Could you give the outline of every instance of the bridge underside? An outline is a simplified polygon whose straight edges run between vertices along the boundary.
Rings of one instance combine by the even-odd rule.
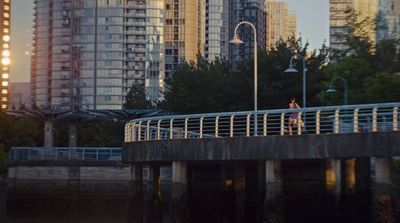
[[[313,159],[359,157],[381,157],[400,156],[400,132],[382,132],[380,133],[358,133],[336,134],[317,135],[250,137],[223,138],[193,139],[180,139],[126,143],[123,146],[123,161],[128,163],[137,162],[167,162],[174,161],[239,160],[273,160],[296,159]]]

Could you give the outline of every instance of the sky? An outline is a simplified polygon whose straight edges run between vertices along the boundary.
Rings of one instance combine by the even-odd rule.
[[[26,82],[30,81],[30,58],[32,38],[32,27],[33,5],[33,0],[13,0],[11,7],[11,46],[12,50],[11,58],[12,62],[11,67],[11,82]],[[329,43],[329,0],[283,0],[288,2],[290,12],[291,11],[295,11],[297,15],[297,28],[302,38],[310,43],[310,49],[318,49],[326,39],[326,43]]]
[[[33,0],[15,0],[11,2],[11,57],[10,78],[11,82],[30,82],[30,58],[32,39],[32,30],[33,4]]]

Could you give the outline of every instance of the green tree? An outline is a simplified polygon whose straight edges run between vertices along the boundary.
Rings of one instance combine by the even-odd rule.
[[[139,84],[133,84],[131,88],[126,97],[126,101],[124,105],[123,104],[124,108],[129,109],[146,109],[151,107],[151,102],[147,99],[146,94],[145,88],[143,85]]]
[[[0,143],[4,146],[6,153],[13,146],[37,146],[42,145],[43,135],[43,130],[42,132],[43,127],[41,122],[32,118],[28,117],[14,117],[0,111]]]
[[[178,113],[191,113],[214,112],[248,110],[253,110],[254,79],[253,70],[254,66],[252,61],[246,61],[240,64],[233,65],[224,60],[220,59],[211,62],[201,59],[196,65],[187,63],[183,61],[174,74],[166,82],[168,90],[165,93],[165,101],[161,104],[164,109]],[[294,53],[298,53],[306,56],[308,73],[307,78],[308,82],[307,89],[309,106],[316,106],[320,104],[319,98],[312,97],[322,90],[321,80],[324,80],[323,70],[327,60],[328,52],[328,48],[324,46],[308,55],[307,52],[308,44],[303,44],[301,40],[293,38],[286,42],[282,41],[269,51],[259,49],[258,60],[258,109],[286,108],[290,97],[295,96],[301,99],[302,91],[302,64],[295,60],[299,73],[294,75],[286,74],[284,72],[289,65],[289,60]]]
[[[246,76],[232,70],[232,66],[227,61],[220,59],[210,62],[200,59],[197,65],[192,64],[182,61],[175,73],[170,78],[166,80],[167,90],[165,93],[165,101],[160,105],[167,110],[179,113],[197,113],[217,111],[228,111],[247,108],[251,99],[251,94],[249,82]]]
[[[378,73],[370,77],[365,80],[366,85],[365,94],[368,99],[370,103],[398,102],[400,99],[400,76],[398,73],[397,75],[389,73],[384,72],[382,73]]]

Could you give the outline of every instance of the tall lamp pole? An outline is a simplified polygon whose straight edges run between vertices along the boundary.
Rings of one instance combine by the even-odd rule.
[[[239,44],[243,44],[243,41],[238,37],[237,32],[238,28],[242,25],[244,24],[248,25],[253,29],[254,39],[254,136],[258,136],[257,117],[257,87],[258,79],[257,81],[258,76],[257,65],[257,32],[255,26],[251,23],[247,21],[243,21],[239,23],[238,23],[236,27],[235,27],[233,39],[229,42],[237,45]]]
[[[337,91],[334,87],[334,85],[333,85],[336,79],[337,81],[338,79],[342,81],[344,85],[344,105],[347,105],[348,103],[348,85],[346,79],[345,79],[342,77],[339,76],[334,78],[330,81],[330,83],[329,87],[326,92],[329,93],[336,93]]]
[[[289,68],[286,71],[285,69],[285,73],[297,73],[298,71],[298,70],[294,68],[293,61],[293,60],[296,56],[301,58],[303,63],[303,107],[306,108],[306,74],[307,70],[306,66],[305,57],[299,54],[298,54],[291,56]]]

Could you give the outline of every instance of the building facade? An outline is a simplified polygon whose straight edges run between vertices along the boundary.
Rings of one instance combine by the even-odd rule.
[[[400,1],[396,0],[380,0],[379,5],[377,23],[378,28],[377,33],[377,40],[392,39],[390,38],[396,39],[400,38],[400,12],[399,12],[396,5],[400,3]]]
[[[365,20],[368,21],[363,28],[363,32],[365,32],[372,43],[376,43],[377,39],[376,23],[375,22],[377,18],[380,5],[379,0],[330,0],[330,47],[339,50],[343,50],[347,48],[345,38],[348,34],[348,30],[347,27],[350,17],[356,15],[356,22],[360,22]]]
[[[165,8],[164,17],[165,21],[164,30],[165,52],[165,76],[168,77],[173,74],[174,71],[182,60],[192,63],[197,63],[197,55],[204,56],[205,44],[205,1],[197,0],[165,0]]]
[[[30,86],[31,88],[30,82],[17,82],[15,83],[10,83],[9,89],[10,91],[9,95],[8,108],[9,110],[30,109],[31,107],[31,91]]]
[[[0,110],[5,110],[8,108],[9,92],[10,57],[10,25],[11,11],[10,0],[2,0],[0,3],[0,36],[1,34],[0,40],[1,46],[0,44],[1,52],[1,77],[0,94],[1,92],[0,101]]]
[[[113,1],[101,0],[74,1],[70,0],[35,0],[34,36],[31,77],[33,102],[40,108],[63,109],[121,109],[127,93],[133,84],[145,85],[148,99],[157,101],[163,80],[164,59],[163,54],[163,1],[159,0],[138,1],[130,0],[117,0]]]
[[[289,10],[288,17],[288,37],[290,37],[294,36],[296,38],[298,37],[297,28],[297,14],[294,12],[290,12]]]
[[[205,45],[205,57],[208,61],[212,61],[218,58],[227,58],[228,54],[228,46],[230,37],[228,31],[229,23],[228,19],[229,11],[227,5],[229,6],[229,0],[206,0],[206,26],[205,30],[206,32],[205,36],[206,40]]]
[[[266,20],[263,0],[230,0],[229,3],[229,40],[233,37],[235,28],[237,24],[241,21],[245,20],[250,22],[254,24],[256,28],[257,32],[257,44],[259,48],[266,49],[266,33],[265,26]],[[247,26],[242,26],[238,31],[238,35],[245,44],[237,45],[229,44],[229,58],[232,63],[239,61],[245,61],[249,59],[253,58],[254,52],[254,44],[253,31],[251,27]]]
[[[267,48],[273,47],[277,43],[281,40],[285,41],[289,38],[293,36],[297,36],[297,22],[296,13],[288,11],[288,3],[282,1],[268,0],[265,4],[267,18],[266,19],[266,32]]]

